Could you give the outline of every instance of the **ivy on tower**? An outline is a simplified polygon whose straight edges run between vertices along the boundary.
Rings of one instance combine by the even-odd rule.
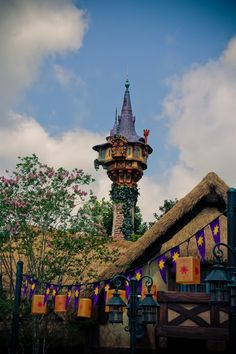
[[[121,113],[118,117],[116,112],[115,122],[110,134],[106,139],[108,141],[103,144],[94,146],[93,149],[98,152],[98,158],[94,161],[96,170],[101,165],[107,172],[108,176],[113,183],[110,193],[114,208],[113,211],[113,227],[112,236],[115,238],[124,238],[129,240],[133,231],[134,219],[134,210],[139,194],[137,186],[137,182],[142,178],[143,172],[147,167],[147,162],[148,156],[152,153],[152,149],[148,144],[148,138],[149,130],[144,129],[144,137],[138,136],[135,130],[135,116],[133,116],[132,111],[129,88],[130,85],[128,80],[126,80],[124,98]]]

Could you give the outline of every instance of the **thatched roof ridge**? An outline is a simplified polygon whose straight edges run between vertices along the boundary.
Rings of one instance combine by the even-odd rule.
[[[161,237],[179,220],[186,214],[194,208],[199,201],[210,193],[212,189],[226,202],[227,200],[227,194],[228,186],[216,173],[210,172],[204,177],[200,183],[196,186],[185,196],[181,199],[159,220],[139,239],[133,244],[125,254],[118,259],[115,263],[103,272],[102,277],[110,278],[119,272],[126,271],[137,258],[143,254],[144,250],[153,244],[157,239]]]

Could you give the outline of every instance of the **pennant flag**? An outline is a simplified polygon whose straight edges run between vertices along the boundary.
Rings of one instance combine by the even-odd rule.
[[[100,285],[98,282],[96,283],[94,283],[93,292],[93,306],[95,307],[97,303],[99,295]]]
[[[140,281],[140,280],[142,276],[142,270],[141,268],[137,268],[136,270],[135,268],[135,277],[138,282],[139,280],[138,287],[138,294],[141,294],[142,290],[142,281]]]
[[[174,269],[175,272],[176,270],[176,260],[179,258],[180,254],[180,250],[179,246],[175,246],[177,247],[173,247],[170,251],[171,258],[172,262],[172,265]]]
[[[45,287],[44,294],[44,298],[43,305],[45,305],[47,301],[50,294],[50,292],[51,284],[47,283]]]
[[[30,289],[29,298],[31,300],[36,288],[37,282],[37,280],[36,279],[32,279],[31,281],[31,285]]]
[[[57,294],[59,286],[57,284],[53,284],[52,293],[52,298],[54,305],[55,303],[55,297]]]
[[[75,294],[74,299],[74,311],[75,311],[77,310],[78,304],[80,293],[80,285],[76,285],[74,290]]]
[[[110,280],[108,280],[105,282],[104,291],[104,301],[106,304],[107,294],[108,290],[110,290]]]
[[[23,287],[22,296],[25,297],[27,293],[29,284],[30,282],[30,276],[28,275],[24,275],[24,283]]]
[[[130,287],[129,283],[131,276],[129,275],[126,276],[127,280],[125,281],[125,285],[126,299],[128,300],[130,292]]]
[[[162,278],[165,283],[167,283],[166,274],[166,257],[167,256],[163,255],[159,257],[158,256],[157,261],[158,267]]]
[[[71,299],[72,287],[73,286],[68,286],[67,289],[66,299],[65,308],[67,309],[68,306]]]
[[[210,226],[215,243],[219,243],[220,241],[220,227],[219,218],[218,218],[214,220],[210,223]],[[218,247],[219,249],[219,246]]]
[[[204,259],[205,261],[205,250],[206,252],[205,238],[204,229],[203,229],[199,231],[198,231],[195,236],[197,247],[203,261]]]

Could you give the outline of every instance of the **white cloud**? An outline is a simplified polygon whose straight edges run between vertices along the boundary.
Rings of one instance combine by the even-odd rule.
[[[170,92],[163,103],[162,119],[165,118],[168,125],[169,131],[166,143],[175,147],[179,152],[179,156],[176,161],[163,175],[155,176],[144,176],[139,183],[140,190],[139,205],[145,220],[152,220],[153,212],[158,212],[158,208],[162,205],[165,199],[183,198],[209,171],[214,171],[231,186],[236,186],[236,165],[235,161],[236,141],[236,121],[235,117],[236,107],[236,36],[229,43],[226,49],[217,60],[210,60],[203,65],[195,64],[180,77],[174,77],[169,80]]]
[[[173,145],[179,150],[179,158],[169,171],[163,183],[167,194],[178,197],[185,195],[188,192],[210,171],[214,171],[229,184],[236,185],[236,166],[235,162],[236,140],[236,121],[235,117],[236,107],[236,38],[233,38],[218,60],[211,60],[203,65],[195,65],[186,72],[182,77],[176,77],[169,80],[170,84],[171,92],[165,100],[163,107],[163,114],[167,120],[169,129],[168,144]]]
[[[67,88],[73,87],[74,85],[82,91],[86,91],[86,83],[77,75],[72,71],[57,64],[54,64],[53,67],[55,77],[59,84],[64,87]]]
[[[88,25],[84,12],[75,7],[71,1],[67,0],[44,0],[40,1],[36,0],[13,0],[13,1],[0,1],[0,69],[1,73],[0,88],[0,116],[1,124],[8,122],[4,114],[25,88],[27,88],[36,77],[41,62],[47,56],[77,50],[81,47],[83,38]]]
[[[236,141],[235,137],[236,127],[236,121],[235,117],[236,107],[236,66],[231,65],[236,59],[236,38],[229,43],[228,48],[218,60],[214,61],[210,61],[204,65],[195,66],[187,72],[180,78],[175,79],[172,83],[172,91],[165,101],[164,110],[169,123],[169,143],[177,146],[180,153],[180,158],[178,162],[182,165],[192,169],[191,175],[199,177],[203,176],[208,172],[212,170],[219,174],[224,178],[233,182],[236,172],[236,167],[234,163],[235,157]]]
[[[18,155],[25,156],[34,153],[44,162],[56,167],[63,166],[66,168],[78,167],[84,169],[88,172],[94,172],[93,160],[96,158],[96,152],[92,150],[92,146],[99,143],[105,139],[104,136],[81,129],[66,132],[59,137],[51,137],[38,122],[33,118],[21,116],[21,115],[12,113],[11,116],[12,123],[14,120],[14,126],[4,128],[0,130],[0,156],[3,156],[14,164]]]

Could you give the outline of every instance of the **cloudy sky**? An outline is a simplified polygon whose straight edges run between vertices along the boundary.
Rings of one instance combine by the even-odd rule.
[[[133,113],[136,117],[136,131],[141,136],[144,128],[150,129],[149,143],[153,149],[148,168],[141,182],[139,203],[145,220],[150,220],[166,198],[180,198],[190,191],[208,172],[214,171],[232,187],[236,186],[236,2],[229,0],[83,0],[79,1],[65,0],[0,0],[0,170],[2,174],[6,168],[13,170],[18,157],[36,153],[41,161],[57,167],[62,166],[69,169],[75,167],[82,168],[97,178],[93,188],[99,197],[108,196],[110,183],[104,170],[95,171],[92,165],[97,153],[92,150],[93,145],[103,143],[113,125],[116,107],[120,112],[124,91],[124,83],[128,72]]]

